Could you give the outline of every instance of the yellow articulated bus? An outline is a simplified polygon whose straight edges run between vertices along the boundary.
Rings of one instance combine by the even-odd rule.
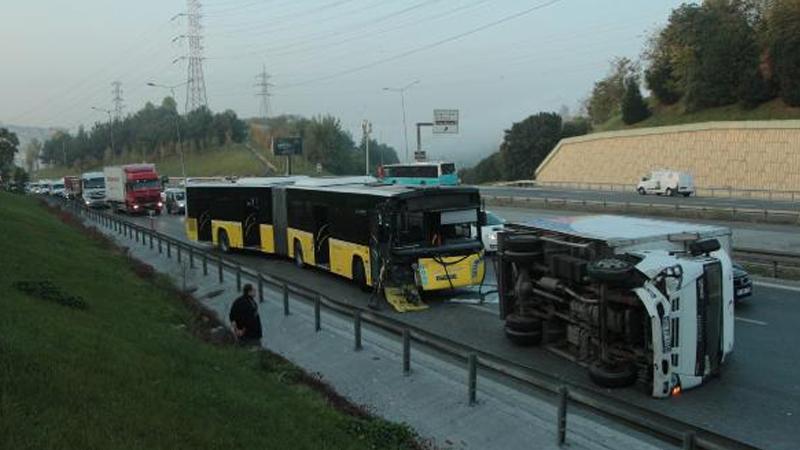
[[[245,249],[292,258],[298,266],[314,266],[352,280],[365,287],[380,288],[398,310],[412,310],[424,307],[419,301],[419,292],[458,288],[481,284],[485,271],[480,230],[480,199],[478,189],[470,187],[422,187],[379,184],[360,178],[339,178],[275,177],[212,183],[191,183],[187,186],[186,227],[188,237],[194,241],[210,242],[223,251]]]

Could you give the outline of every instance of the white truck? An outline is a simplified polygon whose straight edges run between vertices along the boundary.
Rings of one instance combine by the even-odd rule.
[[[692,195],[695,191],[694,179],[691,173],[672,170],[656,170],[643,177],[637,186],[637,191],[640,195],[653,194],[669,196],[682,195],[686,197]]]
[[[81,199],[86,207],[93,208],[97,208],[106,207],[105,184],[104,172],[88,172],[81,175],[81,180],[82,188]]]
[[[645,219],[602,215],[538,220],[524,224],[508,224],[498,239],[497,274],[501,317],[505,322],[505,335],[518,345],[545,344],[549,350],[587,367],[591,380],[603,387],[612,388],[629,386],[638,383],[653,397],[667,397],[696,386],[720,372],[721,366],[734,347],[734,294],[733,271],[730,257],[731,233],[728,228]]]

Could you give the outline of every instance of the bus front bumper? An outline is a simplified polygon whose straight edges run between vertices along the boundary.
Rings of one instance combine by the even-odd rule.
[[[481,284],[485,275],[485,265],[483,252],[459,256],[450,256],[423,258],[417,259],[417,269],[415,274],[417,285],[424,291],[429,291],[459,288]]]

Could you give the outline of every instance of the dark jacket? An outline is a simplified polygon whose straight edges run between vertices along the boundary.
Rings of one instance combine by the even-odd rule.
[[[229,315],[229,319],[232,323],[235,321],[238,328],[244,328],[244,335],[239,338],[244,340],[259,339],[262,337],[262,327],[258,311],[258,306],[256,302],[253,298],[246,295],[242,295],[233,302]]]

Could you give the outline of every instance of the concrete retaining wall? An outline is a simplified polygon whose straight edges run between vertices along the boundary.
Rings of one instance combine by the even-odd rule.
[[[688,171],[694,174],[696,185],[700,187],[730,187],[737,189],[800,190],[800,120],[785,121],[714,122],[677,126],[599,133],[562,140],[536,171],[536,180],[542,182],[614,183],[635,185],[642,176],[653,169],[665,168]]]

